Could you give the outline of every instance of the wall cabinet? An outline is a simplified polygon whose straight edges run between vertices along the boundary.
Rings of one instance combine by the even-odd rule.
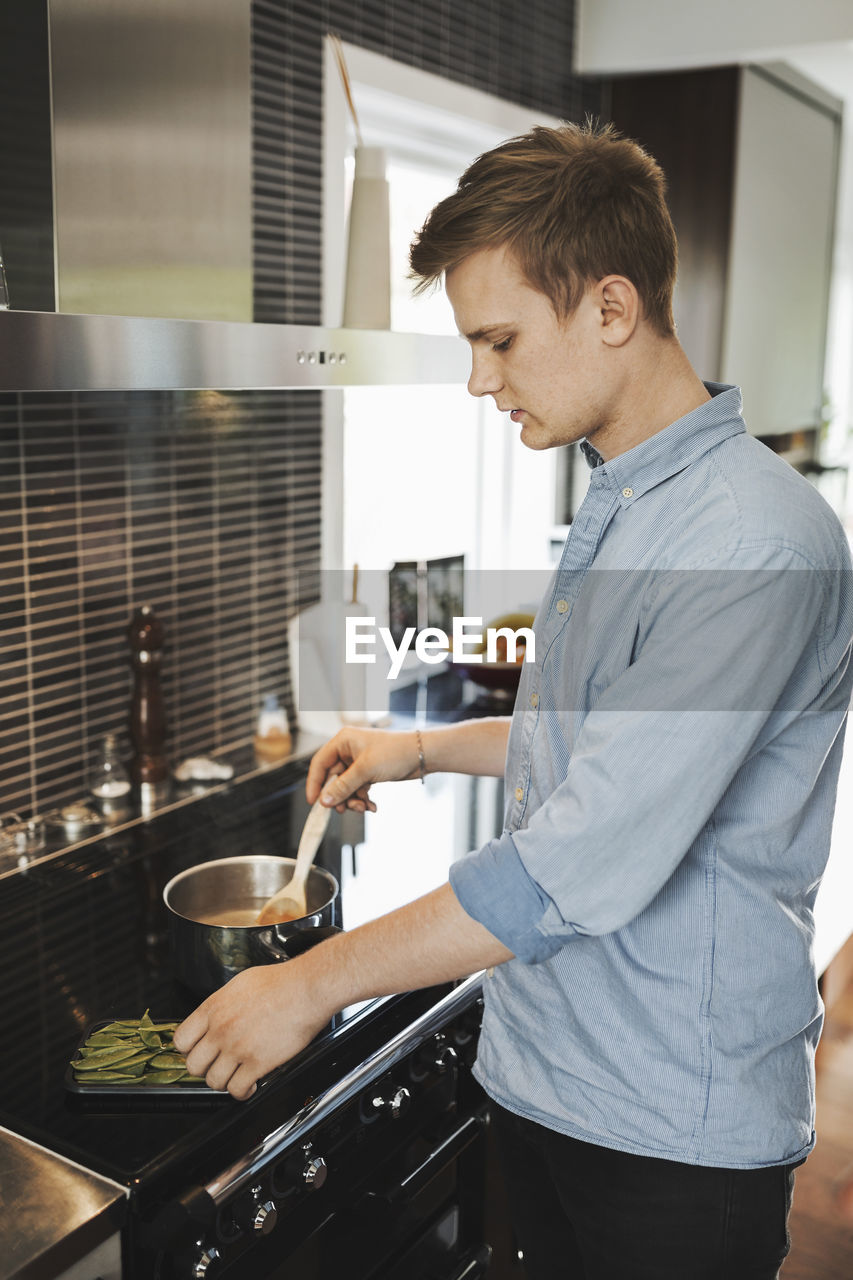
[[[680,261],[675,310],[680,339],[698,372],[707,379],[738,383],[742,387],[749,430],[761,437],[803,436],[815,448],[822,415],[825,349],[834,228],[842,104],[791,70],[776,64],[772,67],[737,67],[617,78],[612,83],[611,119],[624,133],[636,138],[659,160],[667,176],[671,209],[679,240]]]

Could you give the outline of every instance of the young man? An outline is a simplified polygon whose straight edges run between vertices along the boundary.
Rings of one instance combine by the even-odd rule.
[[[191,1070],[241,1099],[260,1076],[301,1049],[336,1010],[352,1001],[488,970],[477,1075],[491,1096],[529,1280],[771,1280],[785,1256],[793,1173],[813,1144],[813,1054],[822,1016],[810,952],[815,892],[826,860],[853,666],[849,554],[840,524],[808,483],[745,432],[738,389],[701,383],[674,335],[671,306],[677,255],[659,167],[640,148],[609,130],[569,125],[511,140],[479,159],[429,217],[412,250],[412,267],[422,287],[442,278],[473,360],[469,389],[509,412],[529,448],[544,449],[582,440],[591,483],[536,621],[536,662],[524,667],[512,722],[494,719],[409,734],[343,729],[311,761],[306,796],[364,810],[372,782],[445,769],[506,777],[505,830],[452,868],[451,883],[403,909],[321,945],[288,966],[251,969],[206,1000],[175,1034]]]

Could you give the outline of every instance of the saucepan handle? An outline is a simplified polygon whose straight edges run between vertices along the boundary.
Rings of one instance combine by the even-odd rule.
[[[285,938],[277,937],[274,941],[266,939],[259,940],[261,948],[268,956],[270,960],[277,961],[294,958],[312,947],[342,931],[337,925],[328,925],[296,930]]]

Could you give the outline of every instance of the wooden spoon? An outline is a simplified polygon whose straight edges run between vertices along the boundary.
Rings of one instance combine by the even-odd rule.
[[[311,809],[301,835],[293,877],[287,884],[268,900],[258,915],[256,923],[260,925],[268,925],[301,918],[307,914],[307,905],[305,891],[307,877],[327,827],[332,809],[317,801]]]

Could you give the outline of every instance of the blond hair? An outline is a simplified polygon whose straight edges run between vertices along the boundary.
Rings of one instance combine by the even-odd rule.
[[[677,267],[677,241],[665,199],[666,181],[658,163],[635,142],[620,135],[611,124],[597,125],[588,120],[584,125],[565,123],[557,128],[535,127],[527,134],[507,140],[474,161],[460,178],[457,190],[434,207],[410,248],[410,265],[416,293],[422,292],[478,249],[505,246],[513,252],[528,282],[548,297],[558,317],[565,318],[575,310],[586,288],[610,274],[624,275],[635,284],[649,323],[665,337],[674,334],[672,299]]]

